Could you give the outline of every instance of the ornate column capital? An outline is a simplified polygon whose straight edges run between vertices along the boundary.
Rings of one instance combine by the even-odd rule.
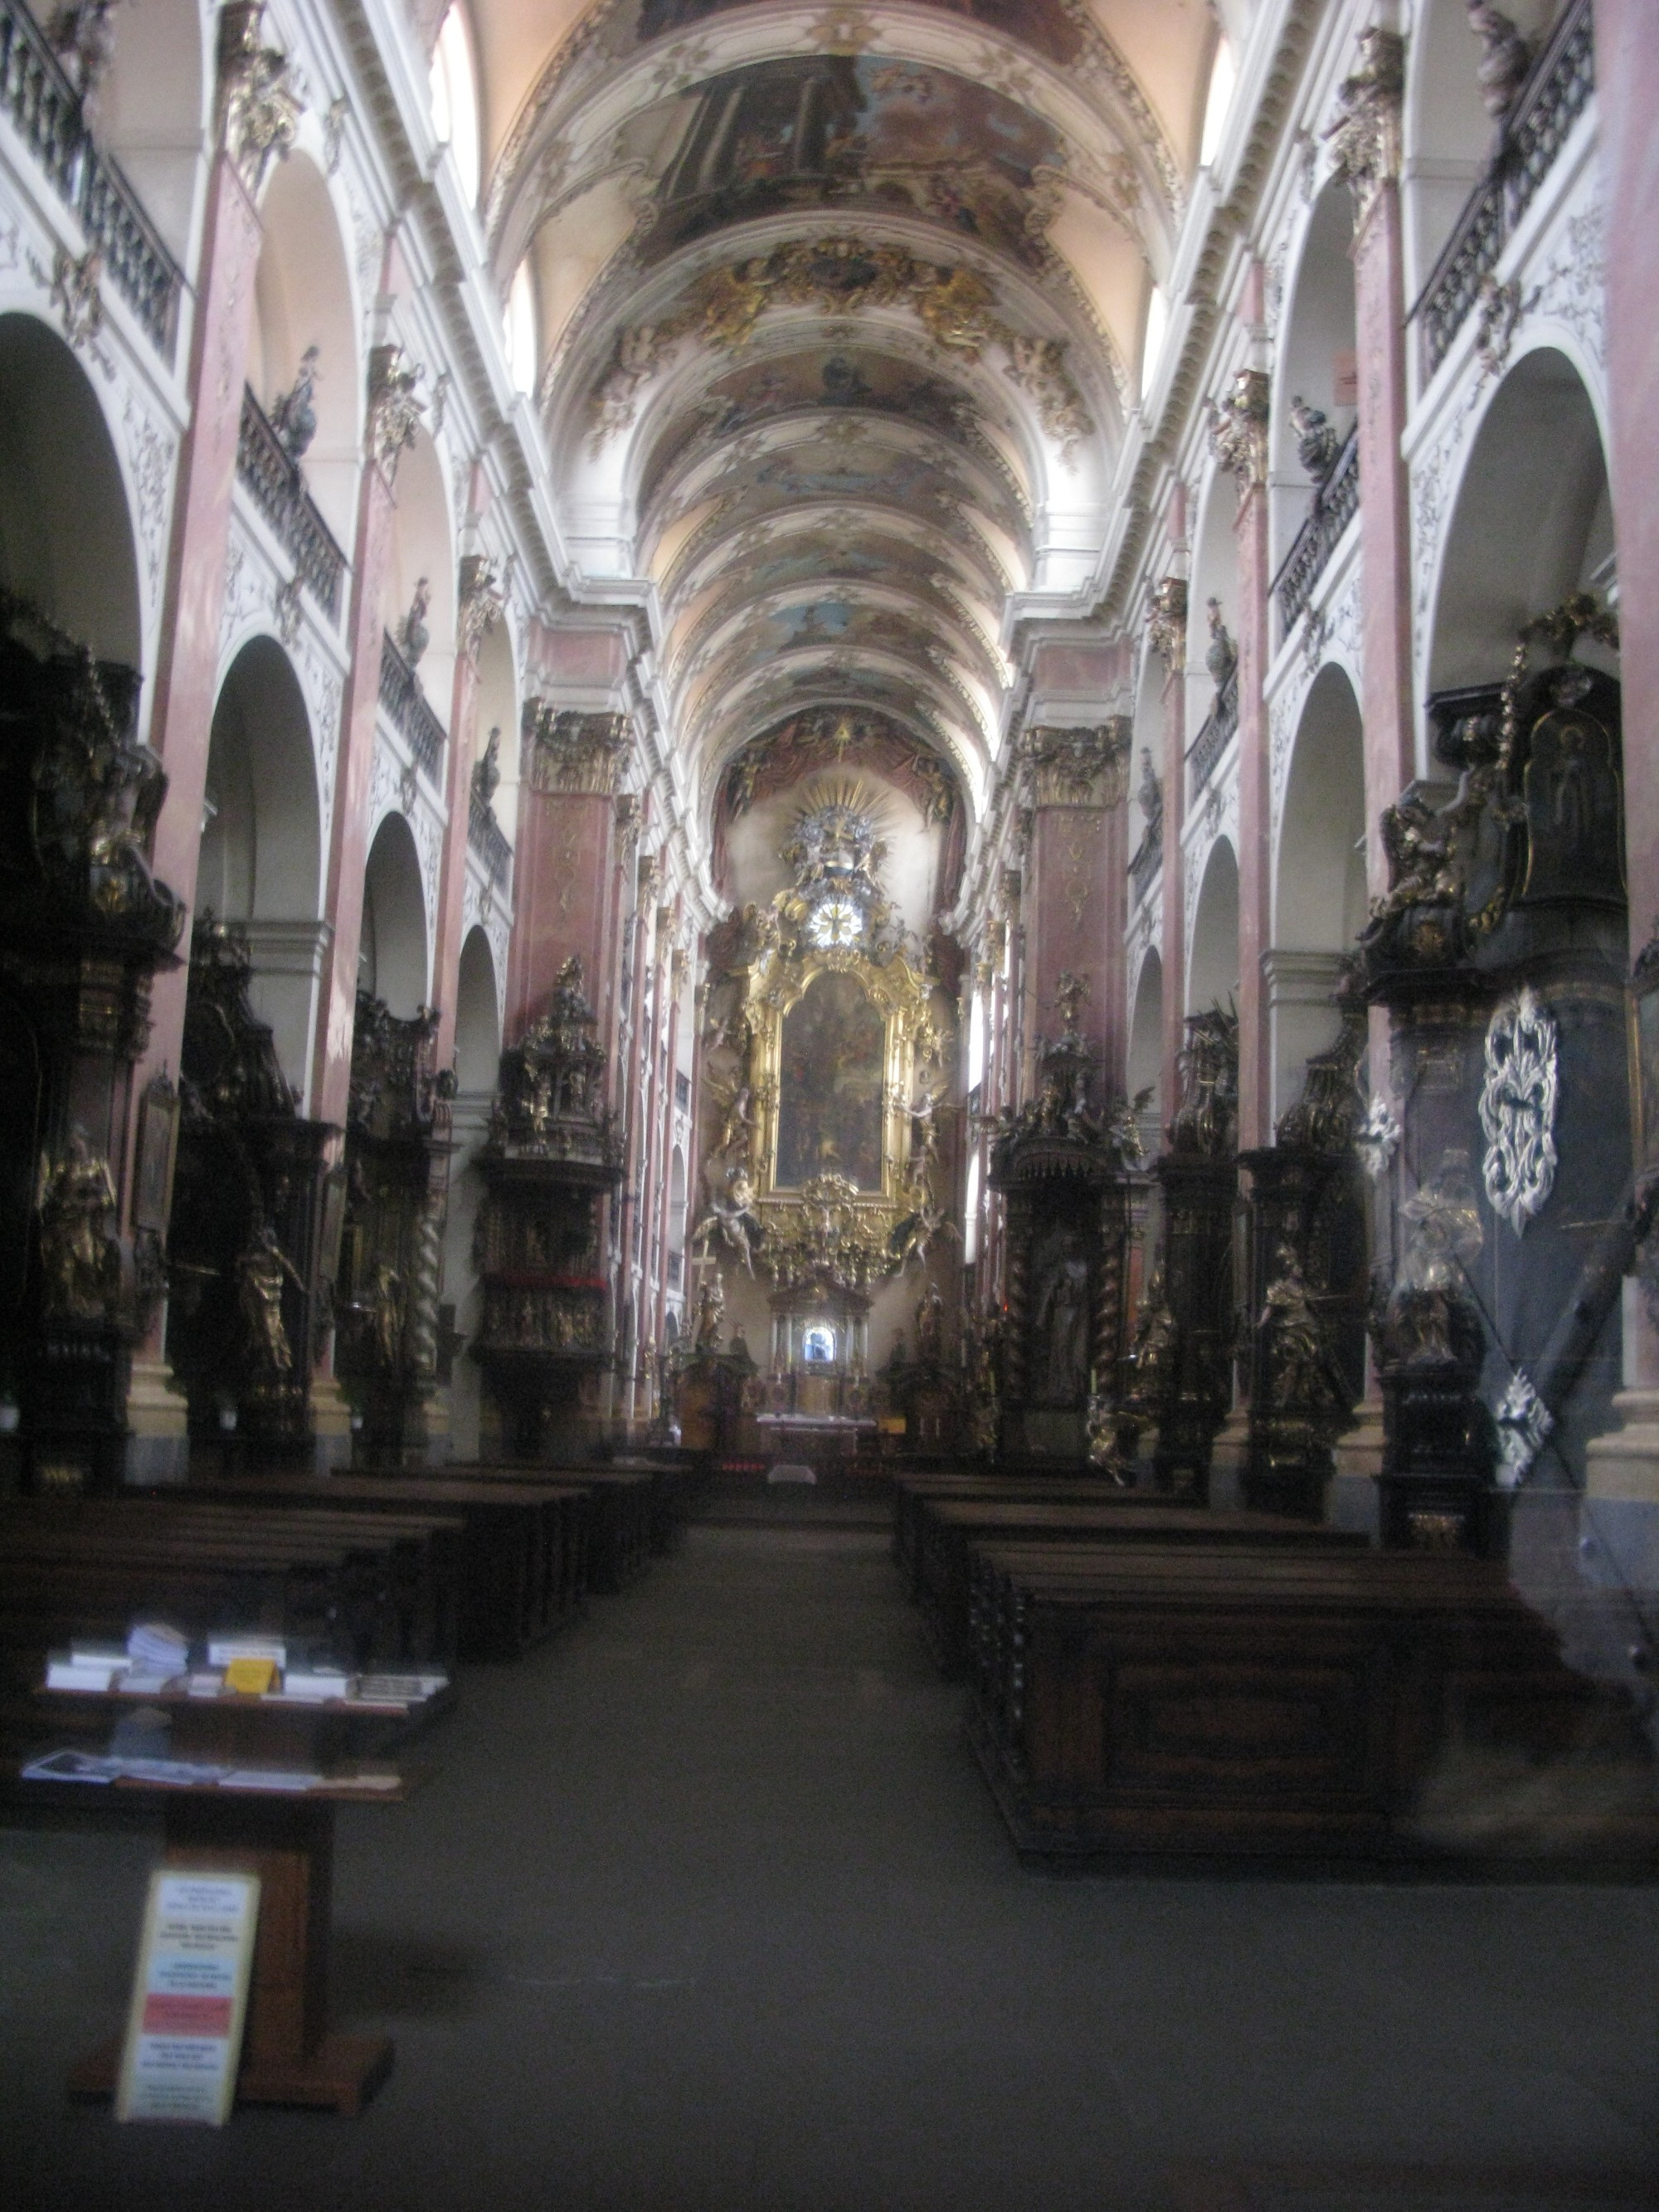
[[[626,715],[552,709],[544,700],[532,699],[525,704],[525,732],[530,741],[530,779],[532,790],[541,795],[613,795],[629,749],[630,728]]]
[[[289,58],[279,48],[262,45],[263,0],[234,0],[219,12],[217,56],[217,97],[221,135],[228,155],[251,200],[256,201],[273,158],[285,159],[294,144],[303,106]]]
[[[400,453],[413,444],[424,403],[416,397],[415,388],[422,373],[420,364],[409,362],[400,345],[387,343],[371,349],[368,363],[367,436],[370,453],[390,483],[394,482]]]
[[[1185,665],[1188,592],[1187,579],[1170,574],[1155,584],[1151,593],[1147,624],[1149,642],[1170,672],[1180,671]]]
[[[1355,230],[1364,223],[1384,185],[1397,180],[1401,164],[1405,42],[1401,35],[1372,26],[1359,35],[1359,67],[1338,88],[1336,115],[1323,134],[1332,145],[1334,174],[1348,181],[1355,198]]]
[[[624,865],[632,858],[642,830],[641,804],[638,793],[623,793],[617,795],[614,800],[616,835],[618,853]]]
[[[475,665],[483,644],[498,625],[504,611],[504,599],[495,563],[488,556],[471,554],[461,556],[459,576],[459,629],[461,648],[465,658]]]
[[[1245,368],[1237,371],[1225,397],[1210,408],[1210,438],[1212,451],[1219,461],[1234,473],[1241,495],[1266,483],[1271,400],[1271,380],[1265,371]]]
[[[1026,733],[1022,751],[1037,806],[1109,807],[1121,804],[1127,795],[1131,723],[1121,715],[1102,724],[1079,727],[1036,726]]]

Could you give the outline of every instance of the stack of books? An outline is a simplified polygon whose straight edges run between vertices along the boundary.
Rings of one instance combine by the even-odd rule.
[[[126,1640],[126,1654],[131,1674],[154,1680],[158,1686],[185,1671],[189,1662],[189,1641],[185,1633],[167,1621],[155,1619],[137,1620],[131,1626]]]
[[[73,1640],[67,1651],[52,1652],[48,1656],[46,1686],[50,1689],[101,1692],[107,1692],[118,1677],[125,1677],[129,1667],[128,1652],[122,1644],[85,1638]]]

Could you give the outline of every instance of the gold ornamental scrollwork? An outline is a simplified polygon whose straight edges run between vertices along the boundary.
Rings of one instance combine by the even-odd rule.
[[[1037,807],[1113,807],[1126,799],[1132,727],[1127,717],[1115,717],[1103,724],[1076,727],[1036,726],[1027,732],[1022,750]]]
[[[1170,574],[1158,581],[1151,594],[1147,628],[1149,641],[1170,672],[1183,668],[1186,659],[1188,588],[1186,578]]]
[[[505,601],[495,563],[488,556],[471,554],[461,556],[459,575],[459,629],[462,652],[465,659],[476,665],[483,646],[499,624],[504,611]]]
[[[1242,495],[1267,483],[1271,392],[1270,380],[1265,371],[1247,368],[1237,370],[1224,398],[1210,410],[1210,437],[1212,447],[1218,459],[1234,474]]]
[[[1356,229],[1365,221],[1383,186],[1399,178],[1401,151],[1401,118],[1405,78],[1405,41],[1400,35],[1372,26],[1361,34],[1359,65],[1338,88],[1336,115],[1323,134],[1332,146],[1334,176],[1347,180],[1354,198]]]
[[[422,372],[421,365],[409,362],[400,345],[388,343],[373,347],[369,355],[368,398],[368,441],[369,452],[390,483],[394,481],[400,453],[413,445],[424,405],[415,392]]]
[[[294,80],[290,60],[280,49],[262,43],[264,0],[248,0],[246,4],[230,4],[219,14],[218,96],[222,132],[226,152],[250,198],[256,201],[273,159],[285,159],[294,146],[303,104]]]
[[[544,701],[535,698],[525,703],[525,733],[530,740],[530,775],[532,789],[541,795],[613,796],[628,755],[630,736],[628,716],[619,714],[595,714],[555,709]]]

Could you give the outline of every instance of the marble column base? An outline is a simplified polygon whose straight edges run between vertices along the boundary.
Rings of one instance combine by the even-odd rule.
[[[351,1410],[335,1376],[322,1374],[313,1381],[310,1396],[314,1473],[324,1474],[350,1467],[352,1456]]]
[[[136,1486],[182,1485],[188,1480],[190,1452],[185,1395],[163,1359],[134,1361],[126,1402],[127,1433],[123,1452],[122,1483]]]
[[[1383,1441],[1382,1406],[1380,1399],[1365,1399],[1356,1407],[1353,1425],[1335,1441],[1333,1449],[1334,1475],[1328,1494],[1326,1518],[1333,1527],[1364,1533],[1374,1543],[1379,1540],[1380,1498],[1376,1482],[1382,1469]]]
[[[1209,1500],[1212,1508],[1231,1511],[1242,1508],[1242,1483],[1249,1454],[1249,1407],[1240,1403],[1230,1412],[1212,1445]]]
[[[1638,1591],[1659,1591],[1659,1390],[1649,1389],[1621,1392],[1612,1401],[1624,1425],[1620,1429],[1592,1440],[1587,1448],[1585,1492],[1580,1504],[1580,1550],[1583,1573],[1594,1583],[1621,1583]]]

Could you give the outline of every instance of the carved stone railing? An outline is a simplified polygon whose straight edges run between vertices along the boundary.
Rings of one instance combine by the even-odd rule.
[[[237,473],[295,563],[297,572],[329,620],[337,622],[345,559],[311,499],[298,465],[288,454],[251,389],[245,388],[239,433]]]
[[[1145,896],[1161,865],[1162,848],[1161,837],[1144,841],[1129,860],[1128,871],[1133,888],[1133,898],[1137,902]]]
[[[1319,580],[1358,510],[1359,495],[1358,431],[1356,425],[1339,453],[1328,478],[1315,490],[1312,504],[1273,585],[1284,634],[1286,637],[1308,605]]]
[[[1236,665],[1218,693],[1215,704],[1188,752],[1190,792],[1194,797],[1209,779],[1237,728],[1238,715],[1238,678]]]
[[[416,767],[435,787],[441,788],[441,763],[446,739],[445,729],[422,691],[416,675],[389,633],[383,633],[379,693],[380,703],[410,748]]]
[[[1530,204],[1595,88],[1593,19],[1590,0],[1571,0],[1503,125],[1500,141],[1486,174],[1467,205],[1413,312],[1421,326],[1425,381],[1437,370],[1480,297],[1482,283],[1495,267],[1510,235]]]
[[[505,890],[513,858],[512,847],[495,818],[489,803],[475,790],[470,795],[468,840],[469,848],[478,858],[494,890]]]
[[[80,100],[30,13],[16,0],[0,0],[0,106],[27,143],[63,201],[78,216],[88,241],[100,250],[104,270],[167,362],[173,356],[183,276],[151,224],[136,193],[114,161],[96,149],[84,121]]]

